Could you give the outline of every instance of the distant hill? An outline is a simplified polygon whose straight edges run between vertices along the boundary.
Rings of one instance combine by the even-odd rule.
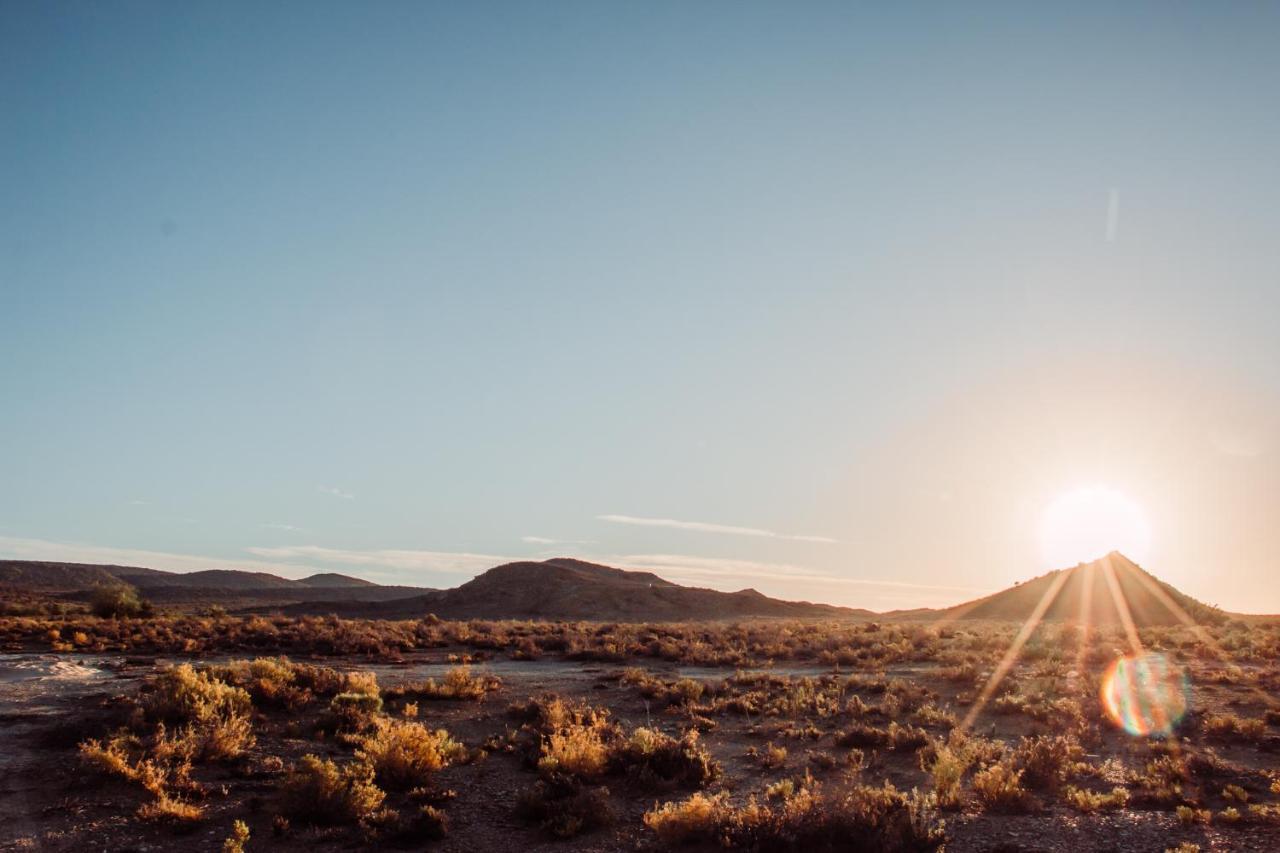
[[[1049,620],[1072,619],[1092,624],[1115,625],[1123,623],[1123,610],[1108,579],[1109,572],[1114,579],[1114,586],[1137,627],[1179,624],[1178,614],[1165,602],[1171,602],[1193,620],[1202,624],[1220,623],[1231,615],[1188,596],[1156,578],[1119,553],[1114,552],[1094,562],[1051,572],[989,596],[933,613],[939,619],[962,619],[1027,620],[1042,600],[1054,594],[1042,618]]]
[[[877,614],[868,610],[770,598],[753,589],[729,592],[679,585],[646,571],[631,571],[569,558],[514,562],[494,567],[456,588],[440,590],[403,586],[384,586],[342,574],[320,573],[296,581],[267,573],[220,569],[180,573],[137,567],[10,560],[0,560],[0,588],[86,600],[94,587],[122,583],[130,584],[155,603],[177,607],[218,604],[227,608],[305,614],[335,613],[356,618],[419,618],[431,613],[443,618],[528,619],[622,621],[682,621],[759,618],[886,619],[896,621],[987,619],[1025,621],[1043,600],[1049,599],[1042,619],[1086,619],[1100,625],[1121,624],[1122,618],[1108,574],[1137,626],[1170,625],[1179,621],[1168,601],[1198,623],[1215,624],[1233,616],[1194,599],[1160,581],[1117,552],[1095,562],[1052,572],[980,599],[942,610],[923,609]]]
[[[311,588],[340,588],[363,587],[373,587],[378,585],[366,580],[335,573],[323,573],[311,575],[300,580],[299,583]]]
[[[556,558],[540,562],[522,561],[497,566],[456,588],[432,592],[424,595],[375,603],[343,605],[342,609],[311,603],[287,607],[288,612],[338,613],[378,618],[417,618],[431,613],[443,618],[546,619],[617,621],[676,621],[762,617],[815,618],[864,618],[872,615],[870,611],[805,602],[780,601],[750,589],[729,593],[674,584],[650,572],[630,571],[568,558]]]
[[[16,589],[60,593],[65,597],[84,599],[94,587],[125,584],[135,587],[147,598],[157,603],[174,604],[218,604],[235,607],[290,604],[305,601],[375,601],[416,596],[432,591],[426,588],[402,586],[383,586],[361,579],[333,573],[316,574],[299,580],[287,579],[269,573],[221,569],[179,573],[139,567],[13,560],[0,560],[0,586]]]

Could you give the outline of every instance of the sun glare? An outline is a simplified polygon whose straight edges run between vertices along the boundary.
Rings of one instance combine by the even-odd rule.
[[[1044,563],[1049,568],[1062,568],[1094,560],[1112,551],[1118,551],[1139,564],[1146,560],[1151,544],[1150,526],[1141,507],[1126,495],[1108,487],[1096,486],[1076,489],[1060,496],[1047,506],[1042,515],[1040,527],[1040,541]]]

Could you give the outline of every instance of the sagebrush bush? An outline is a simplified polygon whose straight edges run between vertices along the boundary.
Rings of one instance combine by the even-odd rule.
[[[1014,768],[1010,761],[999,761],[988,766],[974,775],[972,785],[974,794],[983,806],[989,810],[999,812],[1024,812],[1032,809],[1032,800],[1022,782],[1023,771]]]
[[[373,768],[377,782],[384,787],[395,790],[404,790],[425,784],[434,773],[453,763],[464,760],[467,756],[467,749],[454,740],[442,729],[432,731],[422,724],[406,721],[384,720],[377,723],[374,734],[365,739],[355,754],[358,759],[367,763]]]
[[[544,773],[564,773],[584,779],[600,778],[609,769],[611,753],[605,742],[605,730],[598,726],[584,725],[570,725],[544,738],[541,757],[538,762],[538,769]]]
[[[368,763],[356,761],[340,766],[328,759],[322,759],[314,755],[306,755],[289,772],[280,785],[280,811],[288,818],[310,824],[337,824],[354,822],[371,816],[382,804],[386,794],[373,782],[374,770]]]
[[[632,778],[643,783],[697,787],[704,786],[720,776],[721,767],[700,742],[697,729],[690,729],[677,739],[656,730],[641,727],[635,729],[626,741],[614,748],[611,758],[612,764],[628,773]]]
[[[241,688],[227,684],[208,672],[198,671],[189,664],[185,663],[161,672],[150,684],[142,699],[142,707],[149,720],[171,723],[202,723],[215,718],[226,718],[234,716],[248,716],[252,706],[248,693]]]

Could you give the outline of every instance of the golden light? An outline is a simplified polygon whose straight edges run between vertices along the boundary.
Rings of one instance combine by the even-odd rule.
[[[1058,497],[1044,509],[1040,525],[1040,542],[1044,564],[1049,568],[1063,568],[1098,559],[1114,550],[1139,563],[1146,561],[1151,543],[1151,530],[1145,514],[1139,505],[1123,493],[1103,485],[1074,489]]]

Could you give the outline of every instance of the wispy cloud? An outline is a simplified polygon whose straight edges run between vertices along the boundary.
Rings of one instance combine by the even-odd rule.
[[[675,529],[720,534],[768,538],[807,542],[835,544],[839,541],[830,537],[781,533],[767,529],[694,521],[615,514],[596,515],[597,520],[615,523],[641,526],[670,528]]]
[[[348,500],[355,500],[355,494],[333,486],[320,486],[319,489],[322,493]]]
[[[233,559],[128,548],[57,542],[36,539],[0,537],[0,555],[10,558],[45,561],[94,563],[154,568],[182,572],[219,568],[253,570],[273,573],[288,577],[309,574],[314,570],[306,565],[238,558]]]
[[[289,524],[274,522],[270,522],[260,525],[264,528],[281,531],[292,532],[301,532],[305,529]]]
[[[672,580],[682,579],[705,582],[709,580],[798,581],[837,586],[865,586],[941,592],[987,593],[994,590],[977,587],[928,584],[872,578],[856,578],[820,572],[810,568],[792,564],[752,561],[743,559],[664,554],[619,555],[609,559],[619,567],[655,571]]]
[[[249,547],[246,551],[257,556],[277,559],[313,561],[361,566],[374,566],[404,571],[458,573],[466,574],[484,570],[505,562],[512,561],[510,557],[462,552],[381,549],[369,550],[337,549],[313,545],[299,545],[276,547]]]
[[[573,540],[561,539],[530,535],[521,537],[521,541],[529,544],[546,546],[559,545],[582,545],[593,544],[588,540]]]

